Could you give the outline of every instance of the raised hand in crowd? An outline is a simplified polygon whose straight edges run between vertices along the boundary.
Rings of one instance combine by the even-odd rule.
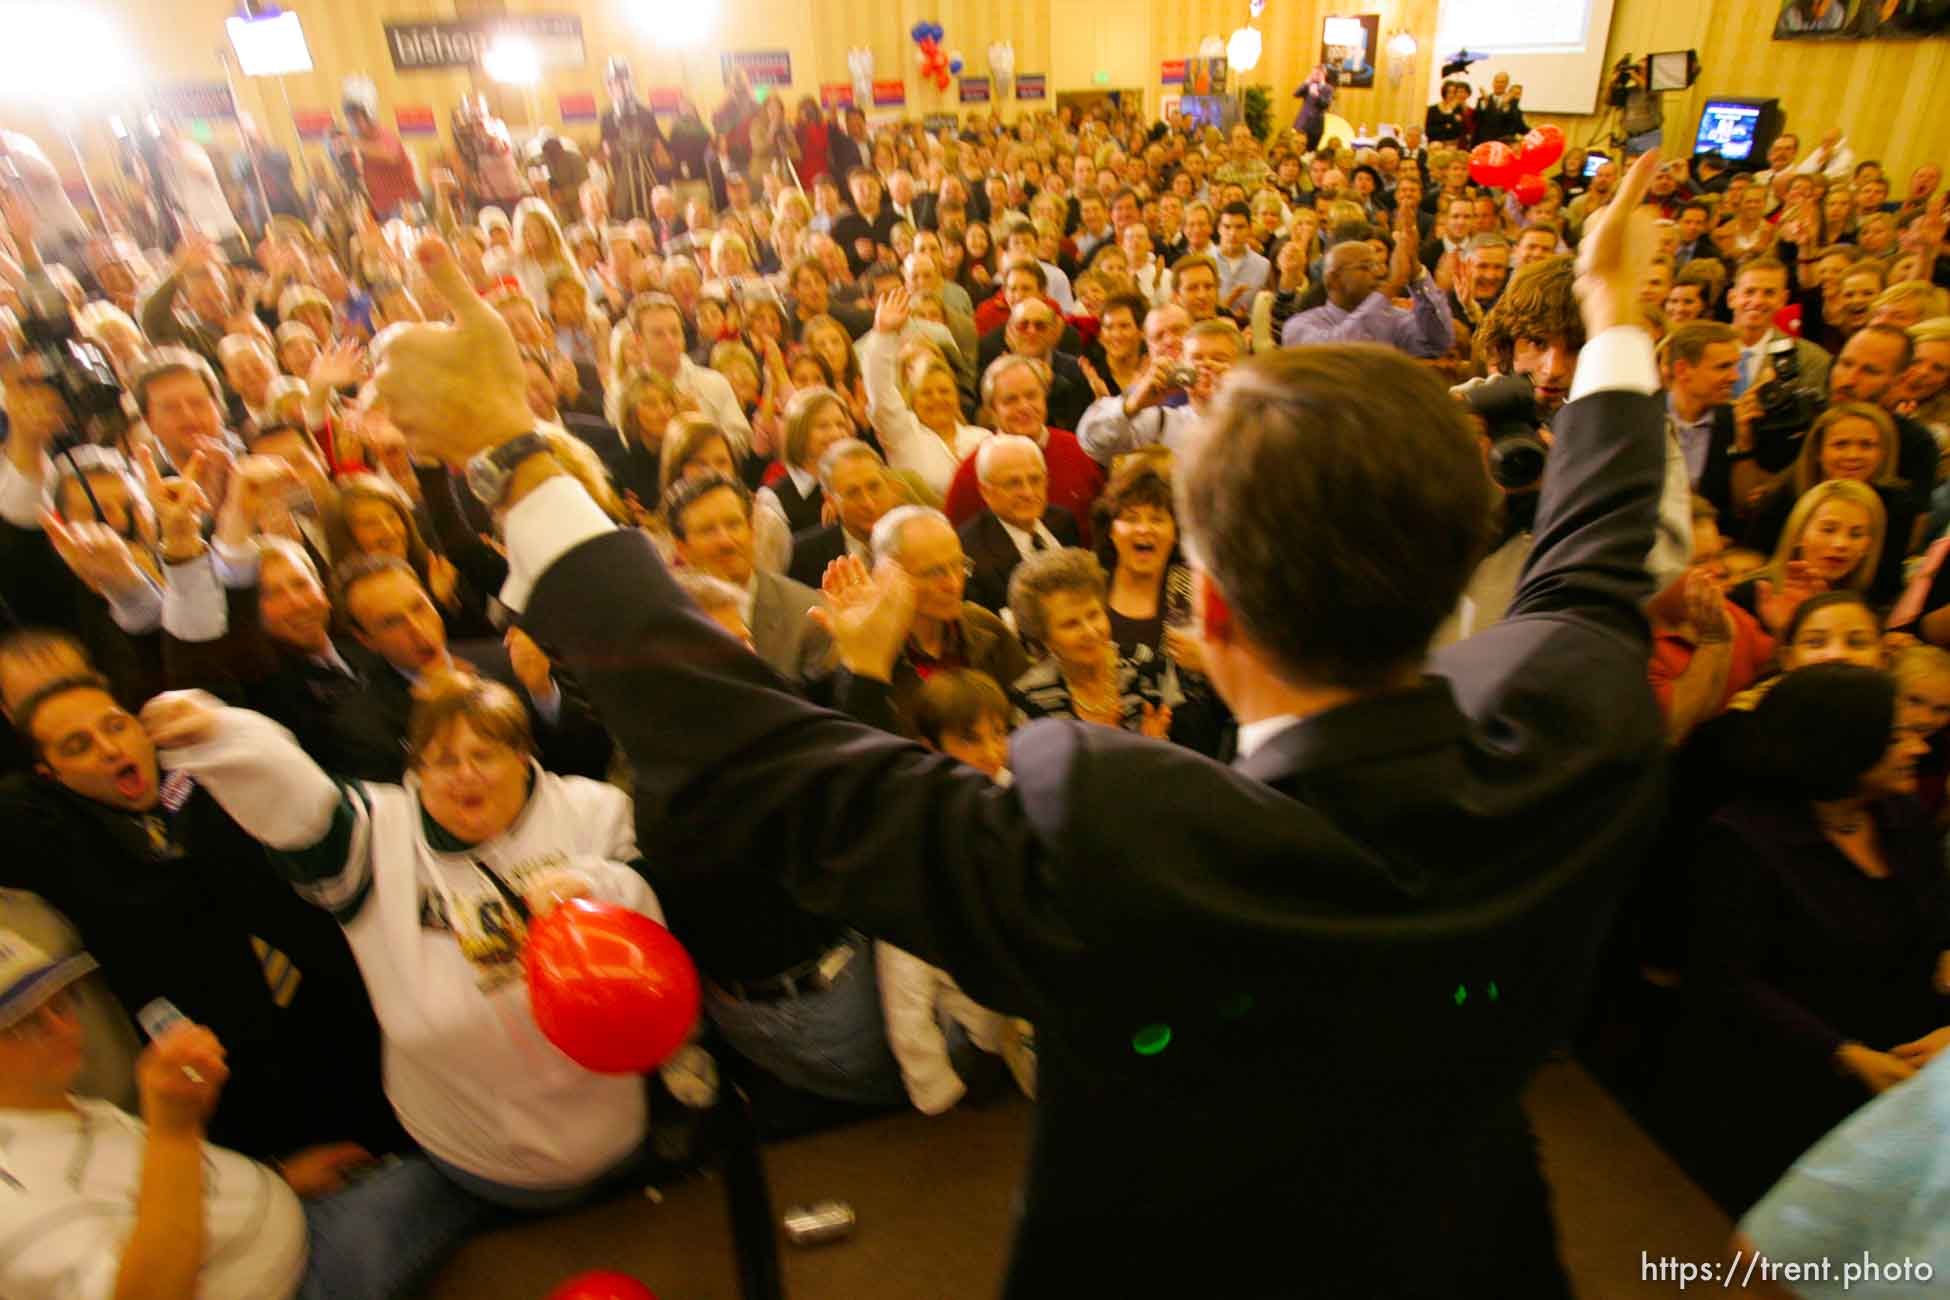
[[[810,608],[806,615],[832,638],[842,666],[857,676],[887,681],[906,644],[915,615],[917,596],[912,578],[892,559],[883,559],[871,573],[857,557],[844,556],[829,563],[820,585],[827,604]]]
[[[519,628],[510,628],[503,639],[515,675],[532,698],[540,700],[551,696],[556,690],[551,661],[532,638]]]
[[[228,489],[217,512],[216,538],[225,548],[240,549],[248,544],[253,533],[278,531],[265,524],[289,521],[288,501],[292,493],[304,490],[295,470],[282,458],[264,455],[248,455],[237,460],[230,476]]]
[[[1756,583],[1756,612],[1767,629],[1777,637],[1783,634],[1803,601],[1828,589],[1828,583],[1816,574],[1811,566],[1801,560],[1787,563],[1784,580],[1778,585],[1764,578]]]
[[[1111,395],[1108,386],[1088,359],[1080,357],[1078,361],[1079,369],[1092,391],[1096,399],[1100,400]]]
[[[66,521],[52,511],[44,511],[40,517],[43,529],[56,554],[84,585],[105,599],[132,593],[147,585],[153,575],[140,561],[138,554],[120,534],[106,524],[84,520]]]
[[[202,529],[211,512],[210,497],[201,485],[210,475],[209,466],[216,457],[201,449],[195,452],[179,477],[165,479],[159,472],[152,451],[144,446],[136,451],[136,459],[145,492],[155,513],[160,550],[165,563],[180,563],[194,558],[203,550]]]
[[[884,333],[899,334],[909,322],[912,301],[910,293],[904,288],[896,286],[881,294],[876,304],[874,319],[874,328]]]
[[[1657,150],[1642,156],[1620,181],[1617,200],[1589,219],[1578,250],[1576,290],[1588,337],[1594,337],[1613,326],[1643,324],[1640,292],[1660,244],[1655,216],[1642,200],[1661,163]]]

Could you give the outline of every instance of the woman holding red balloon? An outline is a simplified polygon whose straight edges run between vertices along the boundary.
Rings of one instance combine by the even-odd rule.
[[[448,1180],[484,1202],[535,1213],[572,1204],[633,1163],[649,1132],[643,1072],[679,1046],[695,1018],[697,987],[681,953],[659,955],[670,1015],[636,1005],[583,1040],[602,1039],[619,1058],[595,1061],[602,1074],[570,1057],[591,1016],[570,1006],[563,1034],[558,983],[537,985],[532,1007],[523,961],[546,947],[555,966],[573,966],[577,950],[600,952],[614,966],[630,965],[628,925],[662,920],[658,900],[629,862],[637,857],[631,799],[611,785],[547,773],[536,763],[525,710],[503,686],[467,678],[441,684],[417,703],[408,728],[408,774],[401,785],[336,781],[319,768],[282,727],[195,691],[159,695],[143,713],[168,767],[192,774],[255,839],[305,898],[333,913],[345,930],[381,1026],[387,1095],[404,1127]]]

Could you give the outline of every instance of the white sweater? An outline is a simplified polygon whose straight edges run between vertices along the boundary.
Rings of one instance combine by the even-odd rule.
[[[474,862],[483,862],[520,893],[565,874],[594,898],[627,906],[661,922],[661,909],[644,879],[622,863],[636,857],[631,800],[610,785],[535,771],[529,802],[506,832],[461,853],[436,850],[425,837],[415,782],[340,787],[274,721],[243,709],[222,709],[211,740],[162,754],[164,766],[192,774],[249,833],[292,862],[301,895],[339,915],[382,1029],[386,1093],[407,1132],[432,1155],[482,1179],[526,1189],[564,1189],[585,1184],[631,1154],[648,1131],[647,1106],[639,1077],[598,1075],[572,1062],[535,1025],[519,963],[493,943],[506,904]],[[322,862],[320,854],[342,844],[343,861]]]

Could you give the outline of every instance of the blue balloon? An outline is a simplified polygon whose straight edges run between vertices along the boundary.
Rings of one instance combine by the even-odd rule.
[[[918,43],[928,37],[930,24],[924,20],[914,25],[910,32],[911,39]]]
[[[963,60],[959,59],[952,59],[949,64],[950,72],[954,74],[960,74],[964,66]]]
[[[945,34],[944,28],[938,23],[929,22],[929,34],[937,43],[942,40]]]

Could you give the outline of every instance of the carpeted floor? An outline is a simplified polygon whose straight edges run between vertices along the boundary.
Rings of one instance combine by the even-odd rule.
[[[782,1246],[787,1294],[795,1300],[985,1300],[994,1295],[1027,1137],[1028,1105],[1020,1100],[932,1119],[908,1113],[770,1146],[765,1159],[776,1209],[832,1197],[850,1202],[858,1215],[858,1229],[843,1243],[806,1250]],[[1579,1066],[1555,1063],[1541,1074],[1528,1101],[1555,1194],[1564,1257],[1581,1300],[1680,1294],[1676,1285],[1641,1282],[1642,1255],[1718,1259],[1731,1231],[1728,1221]],[[556,1283],[585,1269],[615,1269],[637,1276],[664,1300],[738,1300],[722,1182],[713,1174],[669,1189],[660,1202],[635,1193],[577,1213],[490,1235],[471,1244],[438,1278],[427,1300],[541,1300]]]

